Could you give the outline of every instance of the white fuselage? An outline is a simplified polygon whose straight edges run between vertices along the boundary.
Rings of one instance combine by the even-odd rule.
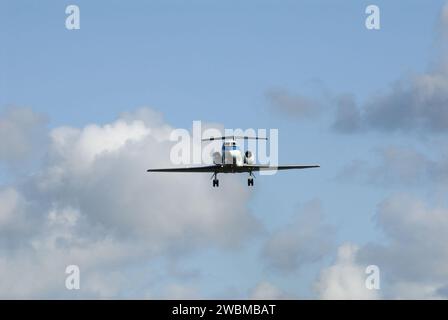
[[[244,164],[244,156],[234,140],[228,140],[223,143],[222,148],[222,164],[224,165],[243,166]]]

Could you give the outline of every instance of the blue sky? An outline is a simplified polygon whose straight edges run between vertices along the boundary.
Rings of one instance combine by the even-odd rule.
[[[223,122],[229,126],[254,127],[272,120],[265,107],[264,92],[274,86],[297,91],[313,80],[321,81],[330,91],[355,92],[361,100],[373,91],[383,87],[405,72],[424,70],[430,55],[434,30],[442,1],[436,1],[428,5],[421,1],[410,1],[403,5],[397,2],[377,2],[383,10],[382,32],[371,32],[364,28],[364,10],[368,2],[358,1],[346,2],[284,1],[280,3],[271,1],[221,2],[193,1],[186,3],[182,1],[134,1],[130,5],[116,0],[107,3],[83,1],[78,3],[82,11],[82,26],[80,31],[70,32],[64,28],[66,5],[72,2],[50,1],[39,4],[30,1],[2,2],[2,39],[7,59],[2,59],[2,69],[7,78],[6,91],[1,98],[1,104],[25,104],[49,113],[54,124],[60,121],[84,124],[92,121],[92,115],[96,121],[112,120],[118,112],[131,107],[150,104],[164,112],[169,122],[181,127],[189,126],[192,119]],[[257,117],[248,117],[254,110],[258,110]],[[234,109],[239,111],[237,120]]]
[[[321,269],[331,264],[337,254],[334,250],[292,272],[276,272],[263,264],[262,249],[270,234],[287,227],[306,203],[315,199],[321,203],[324,223],[331,224],[336,231],[332,242],[336,247],[348,242],[362,246],[367,243],[382,243],[385,239],[374,218],[379,202],[396,191],[421,195],[431,203],[432,186],[424,183],[397,186],[391,183],[362,183],[340,178],[341,172],[356,160],[378,162],[375,150],[394,145],[411,147],[425,154],[438,156],[436,143],[443,135],[418,135],[372,130],[358,134],[336,133],[331,127],[335,111],[335,97],[350,93],[361,107],[393,86],[395,81],[426,72],[438,58],[437,38],[440,14],[445,1],[373,1],[381,10],[381,30],[367,30],[364,25],[366,7],[371,1],[222,1],[22,1],[1,1],[0,8],[0,110],[10,107],[29,107],[36,113],[46,115],[48,129],[66,126],[82,128],[90,124],[104,125],[112,122],[124,112],[131,112],[140,107],[149,107],[161,113],[166,123],[175,128],[190,128],[194,120],[219,123],[228,128],[279,128],[279,163],[321,163],[319,170],[284,173],[259,178],[244,204],[262,224],[265,233],[234,248],[206,247],[177,258],[159,256],[155,262],[143,259],[120,270],[144,270],[149,263],[162,280],[153,285],[150,277],[144,276],[152,292],[164,292],[164,287],[176,281],[164,270],[173,260],[185,270],[197,271],[202,275],[181,281],[183,285],[195,287],[201,297],[217,297],[231,295],[246,296],[261,280],[298,297],[314,297],[312,286]],[[271,90],[279,90],[290,96],[305,95],[318,100],[324,107],[319,116],[307,120],[283,112],[269,100]],[[79,5],[81,13],[81,30],[65,30],[65,7],[70,4]],[[0,186],[16,185],[14,171],[9,165],[2,165]],[[128,288],[118,291],[118,296],[141,295]],[[39,165],[32,164],[33,172],[21,171],[19,180],[39,169]],[[244,186],[246,178],[224,177],[222,184],[233,178]],[[220,196],[231,203],[232,194],[222,190]]]

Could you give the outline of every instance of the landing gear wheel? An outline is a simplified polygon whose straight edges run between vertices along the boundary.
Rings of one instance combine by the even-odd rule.
[[[249,178],[248,181],[248,186],[253,186],[254,184],[253,178]]]
[[[219,187],[219,180],[217,178],[217,174],[219,173],[215,172],[214,172],[212,176],[213,180],[213,187]]]

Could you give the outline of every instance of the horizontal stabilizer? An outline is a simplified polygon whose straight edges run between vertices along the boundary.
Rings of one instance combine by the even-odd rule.
[[[264,140],[268,140],[268,138],[264,137],[258,137],[240,136],[222,136],[218,137],[213,137],[202,139],[202,141],[206,141],[223,140],[232,139],[234,140],[239,139],[243,139]]]

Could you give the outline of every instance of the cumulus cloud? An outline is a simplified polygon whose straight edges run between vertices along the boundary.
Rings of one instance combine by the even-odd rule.
[[[18,161],[24,160],[30,157],[35,156],[38,149],[46,139],[46,125],[47,121],[45,116],[35,112],[32,109],[23,107],[10,107],[0,111],[0,164],[2,161],[9,164],[13,164]]]
[[[389,289],[389,293],[388,297],[394,299],[418,300],[425,299],[429,299],[433,300],[440,299],[447,299],[446,287],[442,287],[438,284],[430,284],[419,282],[405,281],[393,283]]]
[[[377,290],[367,288],[365,283],[366,279],[365,266],[364,268],[355,261],[358,248],[352,244],[343,244],[338,250],[337,258],[335,264],[322,270],[318,280],[315,285],[315,289],[320,299],[362,299],[375,299],[379,298]]]
[[[448,75],[445,68],[441,68],[424,74],[416,75],[409,78],[405,78],[395,83],[388,92],[378,94],[371,97],[364,107],[366,126],[373,129],[384,131],[421,132],[448,132],[448,97]]]
[[[277,90],[267,96],[277,110],[300,119],[309,119],[330,112],[334,114],[331,123],[331,128],[336,132],[350,134],[368,131],[391,132],[414,133],[419,134],[448,133],[448,61],[447,56],[448,48],[446,44],[448,39],[447,5],[445,5],[441,13],[436,40],[438,50],[435,51],[436,60],[429,63],[428,69],[424,72],[404,75],[384,89],[379,88],[362,102],[357,104],[353,94],[333,94],[329,99],[331,103],[322,103],[322,99],[315,95],[301,94],[294,96],[284,91]]]
[[[448,221],[448,208],[441,206],[430,206],[423,201],[418,200],[407,194],[396,194],[387,198],[379,204],[375,216],[375,220],[384,237],[384,242],[370,242],[361,246],[350,244],[343,245],[339,248],[336,262],[331,266],[322,270],[315,284],[315,288],[318,296],[324,299],[368,299],[377,298],[410,299],[438,299],[447,297],[448,279],[448,251],[446,250]],[[377,265],[380,271],[380,290],[368,290],[364,284],[367,278],[366,269],[370,265]]]
[[[8,279],[0,281],[0,296],[5,297],[53,297],[70,296],[64,285],[65,265],[76,264],[80,266],[83,279],[81,292],[75,297],[114,297],[132,287],[123,270],[159,255],[168,256],[181,252],[186,253],[208,246],[229,247],[238,246],[258,231],[261,225],[245,206],[250,195],[239,181],[231,178],[225,180],[218,192],[210,187],[209,175],[190,175],[148,174],[146,168],[170,166],[169,151],[174,142],[168,141],[172,128],[164,122],[160,115],[150,109],[144,108],[132,113],[125,113],[112,123],[101,125],[93,124],[80,128],[64,126],[53,129],[49,134],[50,139],[45,161],[38,171],[14,187],[7,187],[0,190],[0,228],[4,230],[24,229],[8,233],[10,241],[0,242],[0,273]],[[29,223],[33,228],[26,228]]]
[[[272,93],[268,96],[274,109],[299,119],[311,119],[323,114],[323,110],[334,112],[331,127],[335,132],[350,134],[368,131],[416,133],[420,134],[429,133],[446,133],[448,129],[448,73],[448,61],[444,60],[437,63],[431,69],[424,73],[404,76],[392,83],[389,88],[378,91],[368,97],[364,103],[357,103],[353,94],[337,94],[330,98],[331,109],[314,96],[298,95],[294,96],[282,91]]]
[[[187,246],[197,243],[213,241],[229,245],[245,237],[248,231],[255,230],[257,223],[245,208],[244,203],[248,200],[249,194],[237,180],[230,180],[223,184],[220,194],[209,188],[209,176],[190,174],[178,175],[146,173],[146,168],[170,166],[169,157],[170,149],[173,144],[169,139],[170,127],[155,127],[140,120],[133,119],[124,120],[120,119],[113,123],[102,126],[92,125],[79,129],[62,127],[52,131],[52,143],[50,147],[50,156],[46,168],[35,179],[27,191],[41,199],[66,205],[75,205],[93,221],[124,235],[139,235],[155,244],[168,244],[172,242],[178,247],[177,240],[183,239],[182,243]],[[226,201],[221,192],[232,195],[233,202]]]
[[[20,237],[29,234],[32,230],[32,226],[26,218],[26,213],[27,205],[24,199],[14,187],[0,187],[0,241],[5,247],[17,248],[17,241],[15,241],[16,237]]]
[[[305,264],[318,261],[331,251],[335,233],[334,228],[325,222],[320,201],[314,200],[305,204],[302,209],[292,222],[288,226],[281,228],[273,233],[265,244],[261,254],[263,258],[269,266],[275,270],[286,272],[293,272]]]
[[[445,247],[448,240],[446,231],[448,227],[448,208],[440,206],[429,206],[424,202],[406,194],[397,194],[389,197],[379,204],[375,218],[387,240],[387,244],[376,244],[372,243],[365,246],[359,252],[359,261],[373,261],[383,269],[386,276],[386,283],[390,283],[392,296],[412,298],[416,296],[423,298],[433,297],[440,293],[448,284],[448,252]],[[410,287],[415,288],[414,290],[403,290]],[[417,287],[422,287],[418,293]]]
[[[382,234],[382,241],[372,241],[362,245],[348,243],[338,247],[336,261],[331,265],[321,270],[313,286],[318,298],[325,299],[446,299],[448,290],[448,253],[446,249],[448,224],[448,209],[442,205],[431,205],[408,194],[394,194],[379,203],[374,218],[375,223]],[[274,248],[270,253],[279,254],[268,257],[277,263],[276,268],[282,271],[294,271],[302,265],[296,261],[305,261],[309,259],[294,259],[304,256],[302,242],[293,240],[303,237],[286,237],[275,235],[266,248],[269,248],[274,243],[282,245]],[[378,266],[380,273],[380,290],[368,289],[365,284],[369,274],[366,268],[371,265]],[[253,289],[263,297],[263,293],[267,296],[284,294],[282,290],[269,283],[260,283],[258,290]],[[300,228],[291,227],[291,230],[295,229],[297,233],[301,233]],[[282,253],[293,258],[289,260],[284,257]],[[276,239],[288,239],[283,242]]]
[[[15,189],[11,188],[6,188],[8,189],[0,190],[0,202],[2,205],[0,208],[0,228],[2,229],[13,224],[17,219],[19,215],[18,210],[19,196]]]
[[[271,283],[266,281],[261,281],[263,282],[258,283],[251,291],[249,295],[249,299],[260,300],[271,300],[288,299],[289,295],[279,288]]]
[[[341,133],[354,133],[366,130],[372,130],[384,132],[393,132],[397,131],[405,133],[411,132],[420,134],[427,133],[446,133],[448,129],[448,88],[448,69],[444,63],[427,72],[404,77],[392,84],[390,88],[376,93],[367,98],[367,102],[361,105],[356,104],[353,99],[338,100],[336,115],[332,128]]]
[[[343,167],[336,177],[336,180],[354,182],[379,186],[420,186],[424,185],[429,186],[443,186],[448,180],[448,156],[444,154],[435,157],[411,147],[397,146],[388,146],[386,147],[380,147],[373,150],[373,157],[368,160],[355,160]]]
[[[188,300],[195,299],[199,299],[202,297],[201,296],[197,287],[193,286],[188,286],[177,284],[170,284],[165,288],[162,297],[168,299]]]
[[[10,239],[19,240],[22,245],[11,245],[14,241],[2,243],[0,250],[0,271],[2,278],[0,284],[0,298],[73,298],[110,297],[111,287],[116,285],[117,278],[114,269],[117,264],[123,266],[139,257],[144,257],[145,251],[129,242],[119,241],[109,236],[95,234],[95,228],[88,229],[86,218],[78,210],[70,208],[52,209],[42,217],[40,225],[33,225],[34,232],[23,234],[14,233],[10,235]],[[65,268],[73,263],[81,268],[81,292],[72,292],[65,289]],[[27,212],[27,217],[31,216],[34,212]],[[116,289],[124,289],[124,286],[116,286]]]
[[[379,91],[368,98],[365,104],[358,106],[352,103],[342,109],[339,107],[333,127],[338,131],[347,133],[356,132],[353,128],[361,127],[368,130],[374,130],[386,132],[400,131],[405,133],[409,132],[420,133],[446,133],[448,129],[448,77],[448,61],[446,57],[447,49],[446,45],[448,25],[447,16],[448,5],[445,5],[440,16],[439,36],[435,38],[439,44],[440,54],[437,59],[426,72],[419,74],[413,74],[402,77],[396,81],[386,90]]]

